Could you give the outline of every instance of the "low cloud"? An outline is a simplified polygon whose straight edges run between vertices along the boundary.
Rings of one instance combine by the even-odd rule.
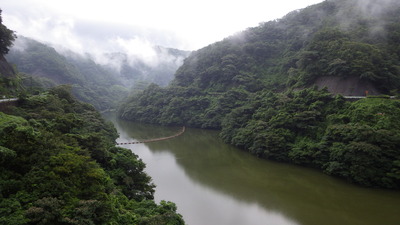
[[[122,63],[120,58],[109,59],[109,55],[115,53],[123,53],[127,58],[126,60],[131,66],[140,61],[150,67],[155,67],[161,63],[174,61],[181,63],[181,59],[171,56],[165,52],[158,51],[156,46],[179,46],[180,40],[171,32],[153,29],[147,29],[126,25],[116,24],[104,22],[103,23],[84,20],[73,19],[70,17],[62,16],[46,13],[39,13],[42,11],[30,11],[26,8],[25,11],[18,12],[14,11],[9,12],[3,11],[3,21],[10,29],[18,31],[16,35],[21,35],[50,45],[62,54],[72,51],[83,56],[90,55],[97,63],[105,65],[111,65],[119,71]],[[15,49],[24,50],[24,42],[15,42]]]
[[[159,61],[157,60],[159,60],[152,44],[148,41],[137,37],[129,39],[124,39],[120,37],[117,37],[117,38],[110,40],[111,46],[115,46],[119,49],[115,52],[123,52],[127,54],[129,58],[129,62],[131,65],[134,64],[137,59],[141,59],[141,61],[150,66],[154,66],[158,65]]]
[[[398,0],[356,0],[355,3],[358,9],[366,16],[374,16],[379,17],[383,16],[385,12],[393,6],[398,6],[400,5]]]
[[[364,23],[368,33],[372,36],[379,36],[384,37],[386,34],[386,28],[387,19],[383,19],[383,17],[386,17],[391,10],[400,7],[400,0],[361,0],[347,1],[327,0],[329,1],[335,2],[338,4],[346,4],[341,10],[336,13],[336,18],[340,25],[343,30],[348,30],[354,28],[351,26],[357,23],[353,20],[361,21]]]

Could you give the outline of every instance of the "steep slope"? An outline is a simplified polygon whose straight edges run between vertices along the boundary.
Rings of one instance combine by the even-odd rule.
[[[19,37],[16,41],[14,46],[6,56],[9,62],[15,64],[20,72],[34,76],[31,78],[24,76],[25,84],[27,87],[40,85],[46,87],[62,84],[69,84],[73,86],[72,90],[75,96],[82,101],[90,103],[100,110],[112,109],[117,107],[118,103],[128,95],[129,90],[133,86],[143,82],[148,84],[154,82],[165,86],[172,80],[173,75],[183,59],[189,52],[158,47],[156,49],[157,54],[154,59],[157,65],[151,66],[137,59],[133,59],[124,53],[106,54],[102,56],[103,64],[99,64],[95,62],[95,57],[88,54],[84,56],[71,51],[57,52],[54,48],[26,37]]]
[[[245,82],[251,76],[258,80],[264,87],[271,88],[281,85],[298,86],[311,85],[319,77],[327,76],[346,77],[356,77],[359,81],[364,80],[371,82],[383,93],[399,87],[399,29],[399,3],[395,1],[390,1],[391,7],[381,8],[385,6],[379,2],[365,7],[368,9],[359,8],[363,1],[326,1],[320,4],[290,13],[282,19],[265,23],[202,49],[193,54],[180,69],[176,75],[175,84],[179,86],[195,86],[220,91],[226,90],[233,86],[243,86],[251,91],[253,87]],[[378,7],[383,9],[374,11]]]
[[[68,84],[72,86],[74,95],[79,99],[85,102],[93,104],[97,109],[102,110],[108,109],[116,107],[116,103],[127,96],[128,91],[122,86],[120,82],[107,71],[92,61],[83,57],[76,61],[70,60],[66,57],[60,54],[53,48],[31,39],[23,37],[19,37],[15,45],[6,56],[9,62],[15,64],[20,72],[33,76],[33,78],[28,78],[24,76],[26,81],[25,84],[29,89],[36,85],[53,86],[63,84]]]
[[[122,118],[167,124],[172,123],[184,123],[194,126],[220,128],[221,116],[217,119],[213,117],[215,107],[219,107],[224,114],[236,106],[228,106],[215,101],[225,101],[224,98],[230,98],[228,93],[235,92],[236,97],[232,97],[232,101],[244,100],[248,96],[261,90],[282,91],[293,88],[299,89],[317,84],[322,89],[324,85],[335,94],[354,95],[365,95],[366,90],[370,94],[396,94],[400,87],[400,25],[400,3],[396,1],[385,1],[385,4],[372,1],[364,6],[361,1],[331,0],[293,12],[279,20],[267,22],[197,51],[190,55],[178,70],[171,86],[158,92],[154,86],[143,93],[147,97],[141,97],[141,102],[136,101],[140,97],[133,97],[120,109]],[[180,107],[179,111],[170,110],[176,106]],[[216,120],[213,125],[207,124],[211,120]],[[151,115],[147,114],[147,110],[155,111]],[[153,98],[150,93],[161,97]],[[194,113],[198,119],[192,119]],[[160,107],[153,109],[159,103]]]
[[[342,177],[356,183],[368,186],[400,188],[399,164],[400,156],[400,143],[398,115],[400,104],[399,100],[369,99],[353,103],[347,102],[339,96],[333,98],[332,94],[365,95],[366,91],[370,94],[398,94],[400,87],[400,2],[392,0],[378,1],[327,0],[319,4],[292,12],[281,19],[264,23],[192,53],[178,70],[171,85],[167,88],[151,85],[141,93],[130,98],[119,110],[120,118],[169,125],[183,124],[196,127],[222,129],[221,137],[227,142],[247,150],[259,157],[315,167],[329,174]]]
[[[6,114],[0,111],[0,224],[12,224],[16,225],[29,224],[184,224],[182,216],[176,213],[176,207],[174,203],[162,201],[159,205],[154,202],[154,186],[151,182],[151,178],[144,172],[145,165],[137,156],[127,149],[115,147],[115,140],[118,135],[112,124],[106,122],[96,110],[90,105],[76,100],[68,90],[69,86],[60,86],[38,94],[30,96],[12,87],[19,82],[19,76],[6,77],[0,74],[0,95],[7,91],[20,96],[17,107],[11,107]],[[8,48],[3,39],[0,43],[0,49]],[[1,22],[0,14],[0,29],[6,28]]]
[[[0,193],[0,224],[140,224],[144,223],[157,224],[184,224],[181,216],[175,212],[176,206],[172,203],[163,201],[159,206],[153,200],[154,186],[151,182],[151,178],[144,172],[145,165],[137,156],[127,149],[115,147],[115,140],[118,135],[112,125],[104,121],[101,116],[91,105],[80,102],[73,98],[66,88],[61,86],[40,95],[31,96],[20,100],[19,107],[14,109],[12,116],[0,112],[0,182],[2,186]]]

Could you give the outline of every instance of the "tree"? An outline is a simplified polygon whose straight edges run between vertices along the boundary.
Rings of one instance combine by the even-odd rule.
[[[11,30],[6,27],[2,22],[2,18],[1,15],[2,11],[0,8],[0,54],[4,54],[3,55],[8,53],[11,46],[16,37],[15,33]]]

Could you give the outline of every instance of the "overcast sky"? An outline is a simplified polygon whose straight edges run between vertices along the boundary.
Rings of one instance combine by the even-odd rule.
[[[188,50],[196,50],[247,28],[256,26],[260,23],[280,18],[293,10],[299,9],[324,1],[322,0],[222,0],[122,0],[1,0],[0,6],[3,11],[3,23],[18,34],[54,44],[58,44],[79,52],[100,49],[111,51],[121,48],[132,48],[139,49],[144,45],[158,45]]]

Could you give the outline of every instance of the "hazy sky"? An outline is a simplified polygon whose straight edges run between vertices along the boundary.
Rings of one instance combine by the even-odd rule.
[[[266,0],[154,0],[24,0],[1,0],[0,6],[3,11],[3,23],[18,34],[56,44],[82,52],[88,49],[105,48],[109,50],[115,50],[119,48],[134,48],[139,49],[144,45],[158,45],[189,50],[196,50],[247,28],[257,26],[260,22],[264,22],[279,18],[294,10],[318,3],[324,0],[282,0],[276,1]],[[111,46],[119,46],[116,49]]]

